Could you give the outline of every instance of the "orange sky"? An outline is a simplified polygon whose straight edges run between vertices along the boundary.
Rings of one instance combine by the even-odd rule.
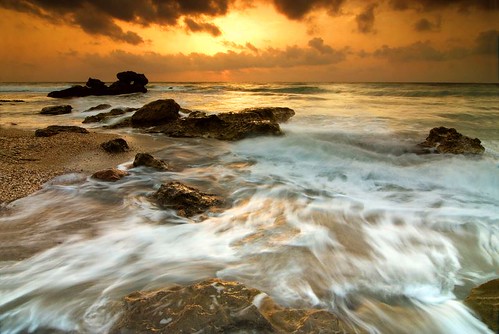
[[[499,9],[498,0],[380,0],[376,1],[346,0],[205,0],[91,0],[69,1],[43,0],[0,0],[0,81],[85,81],[90,76],[113,82],[115,73],[126,69],[144,73],[152,81],[327,81],[331,82],[368,81],[440,81],[463,82],[498,82],[498,51]]]

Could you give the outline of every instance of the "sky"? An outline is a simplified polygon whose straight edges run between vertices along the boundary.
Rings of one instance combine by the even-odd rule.
[[[63,81],[84,82],[90,77],[113,82],[118,71],[131,70],[146,74],[150,81],[311,82],[499,82],[498,62],[499,0],[226,0],[63,0],[0,0],[0,82]]]

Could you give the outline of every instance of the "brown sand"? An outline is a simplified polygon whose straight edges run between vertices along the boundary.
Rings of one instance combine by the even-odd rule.
[[[34,137],[34,131],[0,127],[0,203],[9,202],[28,195],[40,189],[43,184],[58,175],[73,172],[81,172],[91,174],[99,170],[114,167],[131,159],[139,152],[149,152],[153,149],[157,148],[154,139],[149,136],[141,135],[128,135],[94,132],[88,134],[68,133],[61,133],[51,137]],[[119,137],[125,139],[131,148],[130,152],[115,154],[106,153],[100,146],[101,143]]]

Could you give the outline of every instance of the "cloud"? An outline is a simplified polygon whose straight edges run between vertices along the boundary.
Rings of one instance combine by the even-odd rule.
[[[444,51],[438,50],[428,41],[423,42],[419,41],[406,46],[396,47],[392,47],[385,45],[378,49],[371,54],[375,57],[382,58],[394,62],[426,61],[438,62],[453,59],[458,59],[463,58],[471,53],[467,50],[462,48],[456,48]]]
[[[445,8],[450,7],[455,7],[461,11],[467,11],[471,8],[482,10],[499,10],[498,0],[389,0],[389,4],[393,9],[397,10],[401,10],[414,9],[424,11],[431,11]]]
[[[358,31],[365,34],[374,32],[374,26],[375,18],[374,11],[377,6],[377,3],[373,3],[366,6],[363,12],[362,12],[356,16],[356,20],[358,28]]]
[[[319,9],[325,9],[332,13],[338,13],[346,0],[273,0],[274,5],[279,12],[283,14],[287,17],[294,20],[299,20],[304,19],[307,15],[314,10]]]
[[[215,25],[210,23],[202,22],[197,22],[190,18],[186,18],[185,17],[184,22],[186,25],[187,29],[193,32],[206,32],[210,34],[215,37],[220,36],[222,33],[219,28]]]
[[[473,50],[475,54],[488,55],[499,55],[499,45],[498,47],[499,39],[499,30],[488,30],[490,31],[485,31],[479,34],[475,41],[475,46],[474,50]]]
[[[441,25],[441,20],[439,17],[434,23],[429,20],[425,18],[422,18],[416,22],[413,27],[416,31],[421,32],[435,32],[440,31]]]
[[[322,54],[331,54],[335,52],[333,48],[331,46],[327,45],[325,45],[323,39],[321,38],[314,38],[308,42],[308,46],[318,51]]]
[[[233,0],[131,0],[88,0],[68,1],[46,0],[0,0],[0,7],[35,15],[56,24],[72,24],[78,26],[89,34],[102,35],[131,44],[137,44],[143,42],[142,38],[134,32],[122,30],[115,21],[117,20],[147,26],[153,24],[174,26],[178,24],[180,18],[187,17],[191,20],[186,23],[191,31],[207,32],[218,37],[220,30],[216,26],[201,19],[207,17],[214,17],[226,14]]]

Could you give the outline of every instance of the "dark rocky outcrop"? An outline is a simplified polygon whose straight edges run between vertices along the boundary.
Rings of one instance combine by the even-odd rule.
[[[133,165],[133,167],[145,166],[165,171],[169,170],[169,166],[168,165],[165,161],[154,158],[151,154],[145,153],[137,153],[134,160]]]
[[[56,115],[67,114],[72,112],[72,106],[68,105],[60,105],[58,106],[51,106],[45,107],[41,110],[40,114],[45,115]]]
[[[102,170],[97,172],[92,175],[92,178],[98,179],[102,181],[113,182],[117,181],[128,175],[128,173],[124,171],[114,168],[110,168],[112,169],[108,169]]]
[[[149,103],[145,105],[141,108],[137,110],[134,114],[131,119],[131,123],[133,127],[143,127],[160,125],[177,119],[181,116],[179,114],[180,106],[172,99],[165,99],[163,100],[157,100]]]
[[[94,123],[101,122],[105,120],[114,116],[124,115],[127,111],[124,109],[115,108],[108,112],[104,113],[100,113],[96,115],[86,117],[82,123]]]
[[[179,182],[169,182],[169,183],[161,185],[160,189],[153,195],[153,197],[161,208],[171,208],[176,210],[179,216],[190,217],[204,212],[212,208],[218,207],[222,205],[223,201],[221,197],[212,194],[204,193],[194,188],[185,185]]]
[[[99,104],[99,105],[92,107],[84,111],[85,112],[89,112],[93,111],[104,110],[112,107],[111,106],[110,104]]]
[[[102,143],[101,146],[106,152],[111,153],[119,153],[126,152],[130,149],[127,142],[123,139],[122,138],[118,138]]]
[[[286,122],[295,115],[294,110],[286,107],[261,107],[259,108],[250,108],[244,109],[238,112],[226,113],[219,114],[220,118],[226,121],[230,121],[234,120],[238,121],[242,120],[253,121],[267,121],[279,123]]]
[[[98,79],[89,78],[85,86],[78,85],[59,91],[49,92],[48,97],[59,98],[81,97],[93,95],[99,96],[108,95],[117,95],[135,93],[139,92],[146,93],[148,89],[144,86],[148,83],[148,80],[144,74],[139,74],[132,71],[128,71],[124,72],[117,73],[118,80],[109,86]]]
[[[473,289],[468,297],[466,298],[465,303],[478,314],[483,322],[495,333],[499,333],[499,278],[483,284]]]
[[[186,287],[177,287],[147,292],[134,292],[124,298],[124,311],[110,332],[111,334],[125,333],[273,333],[314,334],[323,333],[333,334],[366,333],[360,329],[354,329],[333,314],[324,310],[312,309],[296,309],[284,308],[278,305],[267,295],[256,289],[249,288],[238,282],[224,281],[217,279],[211,279]]]
[[[482,154],[486,149],[481,145],[481,141],[477,138],[472,139],[459,133],[455,128],[438,127],[431,129],[429,135],[424,142],[418,145],[423,151],[425,153],[433,152],[440,153],[463,154]]]
[[[79,133],[86,134],[90,132],[86,129],[76,126],[67,126],[51,125],[46,128],[42,129],[37,129],[35,132],[35,136],[38,137],[49,137],[55,135],[59,133],[66,132]]]

